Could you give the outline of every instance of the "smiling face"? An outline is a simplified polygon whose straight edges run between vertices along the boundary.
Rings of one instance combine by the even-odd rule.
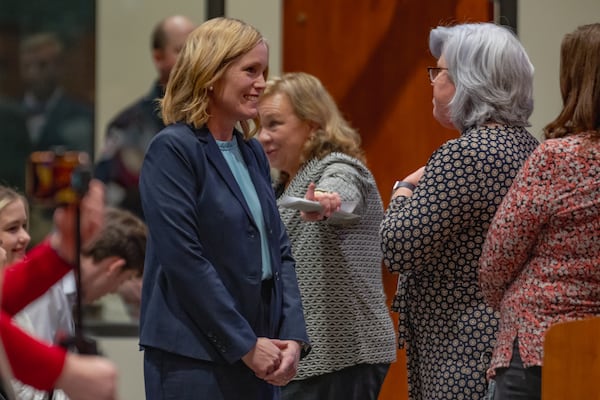
[[[211,99],[208,109],[210,117],[208,124],[212,133],[218,136],[220,131],[230,133],[237,122],[251,119],[257,116],[258,99],[265,87],[265,72],[268,66],[268,48],[264,42],[260,42],[249,52],[239,57],[230,64],[219,81],[215,84],[211,93]],[[216,137],[221,140],[229,140],[230,138],[222,138]]]
[[[2,242],[1,246],[6,251],[6,266],[10,265],[22,260],[25,256],[27,247],[31,238],[27,231],[27,225],[28,219],[25,204],[22,199],[17,199],[7,204],[0,212],[0,239]]]
[[[268,157],[271,167],[287,172],[292,179],[300,167],[302,151],[313,130],[311,123],[302,120],[295,114],[288,96],[282,93],[276,93],[261,99],[258,109],[261,121],[261,129],[258,138]]]
[[[446,69],[440,71],[436,78],[430,83],[433,87],[433,115],[442,126],[449,128],[454,128],[452,121],[451,123],[449,104],[455,94],[456,90],[455,86],[450,77]],[[437,66],[443,68],[448,68],[444,57],[442,54],[437,63]]]

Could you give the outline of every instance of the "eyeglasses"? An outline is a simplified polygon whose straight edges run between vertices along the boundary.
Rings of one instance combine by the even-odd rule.
[[[427,69],[430,81],[433,82],[437,77],[442,70],[448,70],[448,68],[438,67],[427,67]]]

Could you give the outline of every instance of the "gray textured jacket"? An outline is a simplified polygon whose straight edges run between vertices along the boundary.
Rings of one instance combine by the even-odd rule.
[[[339,193],[343,201],[358,201],[354,212],[360,216],[359,220],[350,223],[337,221],[331,217],[327,221],[307,222],[302,220],[299,211],[280,207],[280,212],[290,238],[303,303],[307,329],[312,346],[312,352],[301,362],[296,379],[302,379],[335,371],[358,364],[391,363],[396,359],[395,333],[386,302],[382,281],[382,256],[378,232],[383,215],[382,201],[372,174],[359,160],[340,153],[333,153],[320,160],[310,160],[300,169],[283,194],[303,198],[310,182],[315,182],[317,189]]]

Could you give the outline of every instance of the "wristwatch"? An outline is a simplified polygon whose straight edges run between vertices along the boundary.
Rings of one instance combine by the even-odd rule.
[[[414,192],[414,191],[416,188],[417,187],[413,184],[409,182],[405,181],[401,181],[399,180],[394,183],[393,189],[393,193],[395,193],[396,190],[403,187],[408,189]]]

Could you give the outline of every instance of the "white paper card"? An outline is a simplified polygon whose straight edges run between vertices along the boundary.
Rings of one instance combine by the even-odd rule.
[[[315,201],[307,200],[303,198],[284,195],[277,201],[280,206],[306,212],[312,212],[321,211],[322,207],[319,202]],[[337,220],[342,220],[349,221],[360,218],[358,215],[352,213],[356,207],[357,203],[356,201],[346,201],[341,203],[340,210],[332,214],[330,218],[333,218]]]

